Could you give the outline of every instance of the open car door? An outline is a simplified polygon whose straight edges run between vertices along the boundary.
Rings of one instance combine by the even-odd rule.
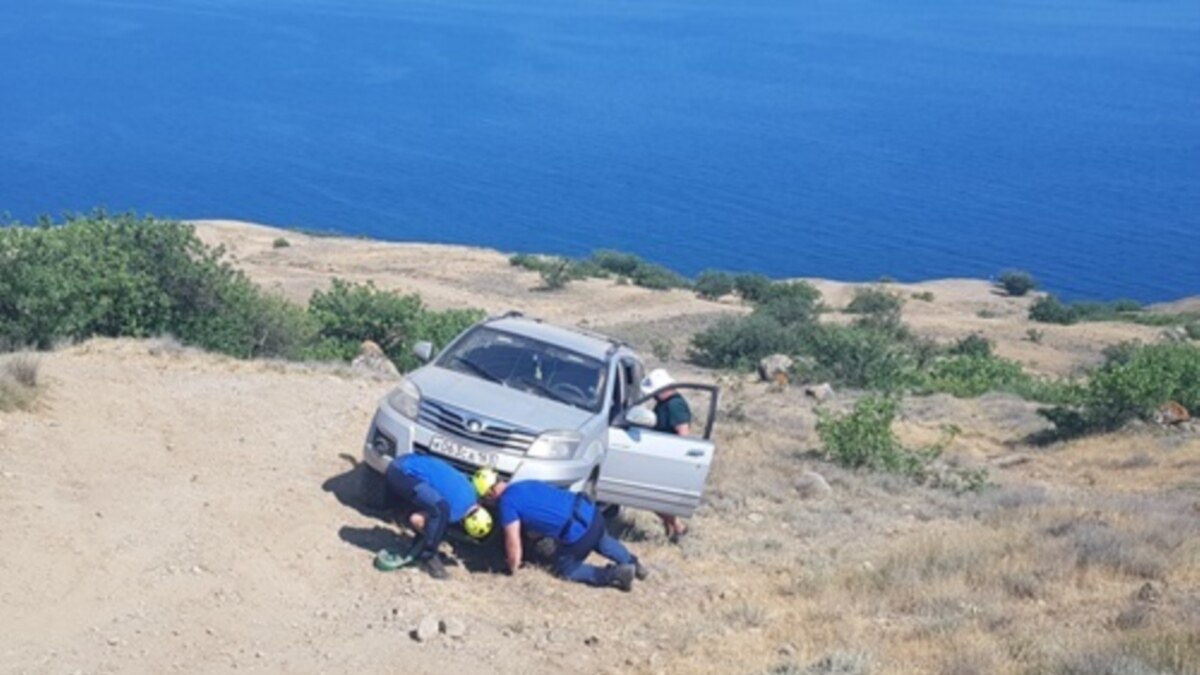
[[[631,418],[644,417],[646,409],[640,407],[641,413],[635,413],[635,409],[653,398],[655,392],[641,398],[615,419],[609,430],[608,450],[602,463],[596,485],[596,501],[611,503],[689,518],[699,506],[715,450],[711,437],[719,390],[715,386],[699,384],[671,384],[671,388],[688,398],[699,400],[702,396],[708,398],[708,405],[694,414],[691,425],[694,433],[702,429],[702,436],[681,436],[635,424]]]

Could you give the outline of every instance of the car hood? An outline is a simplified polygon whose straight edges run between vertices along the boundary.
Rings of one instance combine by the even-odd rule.
[[[585,410],[478,378],[436,366],[428,366],[409,374],[406,378],[419,388],[423,397],[522,428],[539,432],[553,429],[576,430],[597,414]]]

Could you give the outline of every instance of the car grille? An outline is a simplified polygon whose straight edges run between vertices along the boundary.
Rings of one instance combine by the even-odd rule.
[[[442,431],[448,432],[472,442],[497,448],[525,452],[538,435],[532,431],[510,427],[433,400],[421,399],[418,421]],[[469,427],[474,422],[482,425],[478,431],[472,431]]]

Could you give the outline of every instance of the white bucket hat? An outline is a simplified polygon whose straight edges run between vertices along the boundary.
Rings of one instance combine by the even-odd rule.
[[[667,370],[659,368],[651,371],[639,384],[644,395],[659,391],[671,385],[676,384],[674,378],[669,374]]]

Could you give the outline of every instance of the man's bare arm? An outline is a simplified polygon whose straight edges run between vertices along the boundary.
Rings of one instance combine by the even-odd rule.
[[[506,558],[510,572],[515,574],[519,568],[521,563],[523,554],[521,536],[521,527],[520,520],[516,520],[504,528]]]

